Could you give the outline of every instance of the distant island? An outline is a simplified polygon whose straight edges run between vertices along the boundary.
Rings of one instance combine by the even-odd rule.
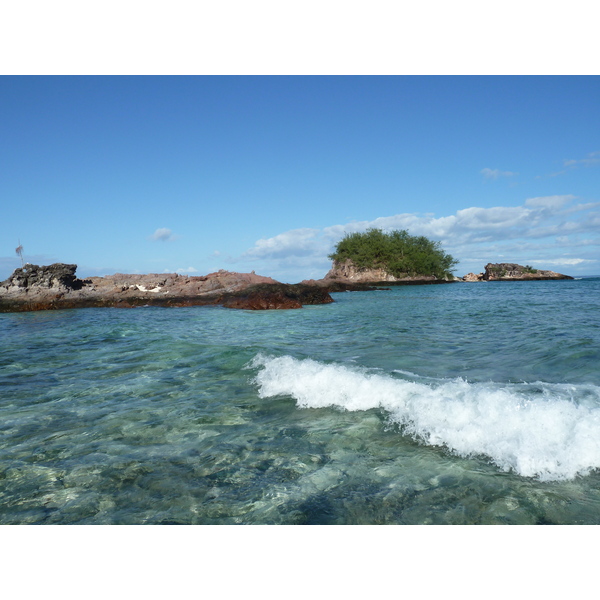
[[[79,280],[75,274],[78,265],[60,263],[44,266],[26,264],[0,284],[0,312],[13,312],[92,307],[132,308],[138,306],[162,306],[167,307],[213,305],[239,309],[256,310],[300,308],[304,305],[326,304],[334,301],[330,293],[344,291],[368,291],[387,286],[486,281],[521,281],[563,279],[574,279],[570,276],[511,263],[487,263],[484,273],[455,277],[451,272],[457,261],[441,249],[439,244],[421,236],[411,236],[404,230],[385,233],[378,229],[370,229],[364,233],[347,234],[337,245],[330,257],[333,261],[332,269],[320,280],[305,280],[297,284],[287,284],[253,273],[238,273],[222,270],[203,276],[193,276],[174,274],[118,274]]]
[[[523,266],[513,263],[488,263],[485,267],[485,272],[479,274],[469,273],[462,278],[463,281],[473,282],[478,281],[522,281],[545,280],[571,280],[575,278],[552,271],[535,269],[529,265]]]
[[[385,234],[381,229],[371,228],[365,232],[348,234],[338,242],[334,251],[329,257],[333,262],[332,270],[326,275],[326,279],[344,279],[353,281],[368,282],[449,281],[455,280],[452,271],[458,261],[440,248],[440,243],[432,241],[423,236],[412,236],[405,230],[396,230]]]
[[[488,263],[485,267],[485,272],[477,274],[470,273],[462,277],[455,277],[452,272],[458,261],[441,249],[439,242],[434,242],[423,236],[410,236],[406,230],[398,230],[386,233],[379,229],[372,228],[363,233],[347,234],[337,245],[334,252],[328,256],[333,260],[332,268],[321,282],[337,281],[375,285],[383,283],[395,285],[401,284],[488,281],[520,281],[573,279],[572,277],[551,271],[536,269],[528,265],[524,266],[513,263]]]

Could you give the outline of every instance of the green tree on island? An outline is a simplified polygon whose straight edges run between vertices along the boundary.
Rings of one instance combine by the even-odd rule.
[[[334,252],[328,257],[336,262],[341,263],[348,259],[358,268],[382,268],[397,278],[422,275],[434,275],[437,279],[453,278],[452,271],[459,262],[450,255],[444,252],[440,247],[440,242],[434,242],[423,236],[410,236],[406,230],[395,230],[385,234],[381,229],[371,228],[365,232],[346,234],[344,238],[338,242]]]

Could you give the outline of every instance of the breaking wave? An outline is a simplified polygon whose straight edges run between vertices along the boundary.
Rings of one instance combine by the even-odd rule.
[[[294,397],[299,408],[335,407],[350,411],[364,411],[376,408],[386,411],[391,421],[400,425],[402,433],[428,445],[441,446],[462,457],[484,455],[501,469],[545,481],[572,479],[578,475],[586,475],[600,466],[600,388],[596,386],[540,383],[505,384],[493,383],[470,383],[462,379],[444,380],[420,380],[414,376],[408,380],[363,369],[319,362],[309,359],[300,360],[289,356],[271,357],[260,354],[248,366],[259,369],[254,379],[261,398],[283,395]]]

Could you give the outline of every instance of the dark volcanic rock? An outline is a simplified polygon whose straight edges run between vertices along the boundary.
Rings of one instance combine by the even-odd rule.
[[[73,290],[81,289],[84,283],[75,276],[77,265],[73,264],[54,263],[48,266],[40,266],[27,263],[23,268],[15,270],[10,278],[0,283],[0,286],[4,287],[8,289],[12,287],[26,289],[34,287]]]
[[[251,287],[219,302],[223,307],[254,310],[300,308],[304,305],[324,304],[334,302],[326,289],[316,286],[301,284],[263,284]]]

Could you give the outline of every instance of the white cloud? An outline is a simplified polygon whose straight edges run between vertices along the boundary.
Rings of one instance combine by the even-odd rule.
[[[557,209],[570,202],[576,198],[572,195],[556,195],[554,196],[538,197],[530,198],[525,201],[525,206],[532,207],[537,207],[553,209]]]
[[[495,207],[489,208],[472,207],[457,211],[454,226],[459,229],[476,230],[495,229],[502,228],[504,229],[527,223],[531,216],[531,211],[523,207]]]
[[[596,260],[585,259],[579,258],[562,258],[558,259],[546,259],[544,262],[548,264],[555,265],[560,265],[564,266],[571,265],[569,266],[577,265],[585,263],[592,263],[599,262]]]
[[[593,211],[600,203],[569,205],[577,198],[571,194],[527,198],[521,206],[503,206],[487,208],[475,206],[459,210],[455,214],[438,217],[431,214],[405,213],[377,218],[370,221],[355,221],[319,229],[307,228],[291,230],[259,241],[234,262],[257,264],[256,268],[280,277],[282,273],[290,280],[323,276],[330,266],[328,257],[335,245],[345,234],[365,230],[372,227],[385,230],[406,229],[412,235],[422,235],[441,242],[442,247],[460,261],[459,273],[463,262],[470,265],[484,256],[480,271],[486,262],[496,262],[503,253],[508,261],[517,262],[523,260],[529,264],[535,264],[528,258],[539,255],[538,268],[545,268],[544,264],[584,265],[594,263],[600,236],[600,214]],[[568,247],[587,246],[587,250],[577,258],[569,258]],[[572,262],[552,263],[559,260],[568,260]]]
[[[595,202],[591,203],[579,204],[570,207],[561,214],[573,213],[574,212],[585,211],[593,208],[600,207],[600,202]]]
[[[548,175],[539,175],[535,176],[535,179],[540,179],[560,176],[577,169],[581,166],[588,167],[600,164],[600,151],[588,153],[587,158],[577,159],[573,159],[563,160],[563,165],[565,169],[547,174]]]
[[[288,231],[271,238],[258,240],[253,248],[248,251],[242,256],[249,259],[266,258],[284,258],[290,256],[305,256],[314,253],[314,249],[315,237],[319,234],[319,230],[315,229],[303,228]]]
[[[565,160],[563,164],[566,167],[576,167],[580,165],[587,166],[592,166],[600,163],[600,152],[596,151],[588,154],[586,158],[580,159],[573,159]]]
[[[175,273],[196,273],[199,271],[193,267],[189,266],[191,267],[186,268],[182,268],[176,269]]]
[[[496,180],[500,177],[511,177],[519,174],[515,172],[505,171],[501,171],[498,169],[483,168],[480,172],[482,174],[487,178]]]
[[[173,241],[176,237],[169,228],[159,228],[148,238],[154,241]]]

